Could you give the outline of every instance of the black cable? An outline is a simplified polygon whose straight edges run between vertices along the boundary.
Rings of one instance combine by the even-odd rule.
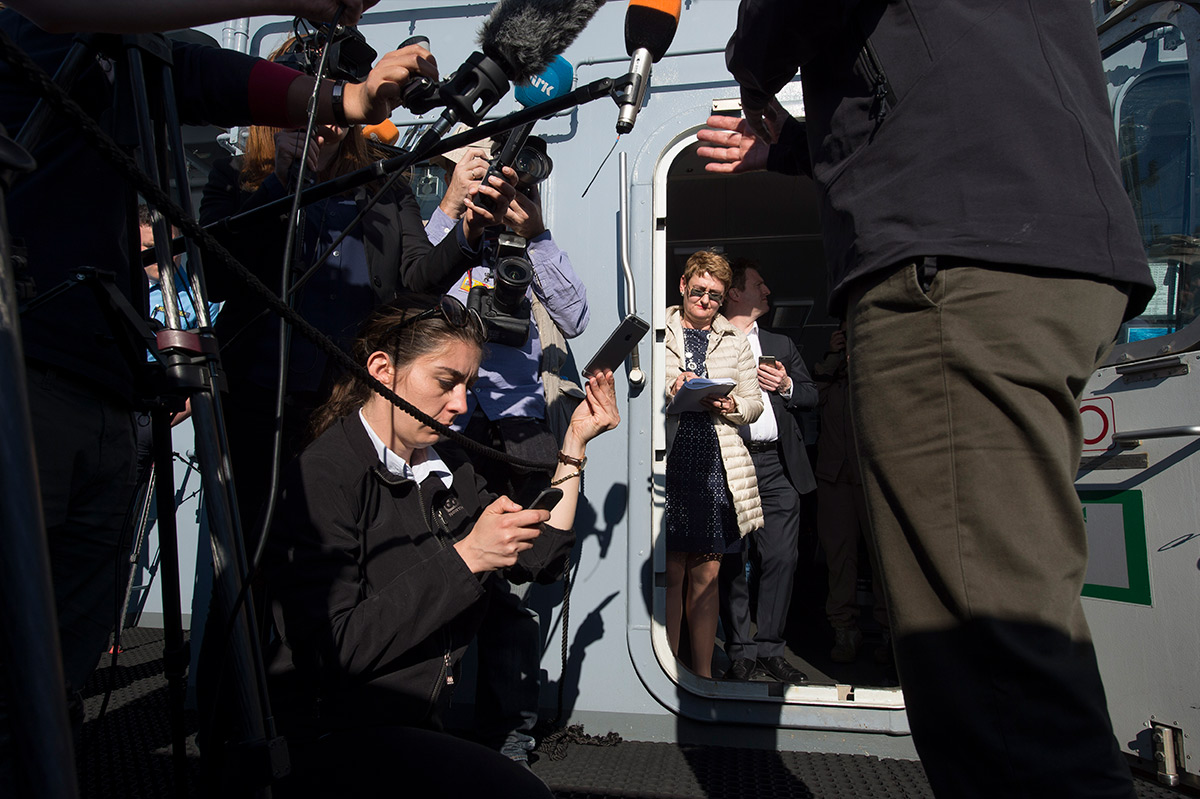
[[[296,254],[296,239],[303,235],[301,191],[305,181],[308,155],[316,125],[316,114],[319,95],[335,31],[345,9],[344,5],[339,4],[330,25],[330,32],[322,49],[308,106],[308,114],[299,166],[295,171],[293,201],[290,213],[281,268],[280,296],[286,300],[289,309],[295,310],[295,294],[290,289],[291,266]],[[250,562],[250,576],[257,574],[264,553],[269,531],[273,523],[278,496],[284,435],[284,417],[290,361],[291,328],[282,317],[279,321],[278,343],[279,347],[278,378],[275,402],[275,427],[273,432],[272,451],[265,506],[256,539],[256,547]],[[247,579],[246,586],[252,581]]]

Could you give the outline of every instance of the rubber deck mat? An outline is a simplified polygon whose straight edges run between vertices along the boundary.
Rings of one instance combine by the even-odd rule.
[[[623,741],[611,747],[568,743],[561,761],[541,755],[532,767],[560,799],[830,799],[918,798],[933,797],[919,762],[854,755],[784,752],[692,745]],[[170,724],[166,683],[162,668],[162,630],[136,627],[125,632],[117,668],[112,670],[106,657],[85,690],[85,718],[78,756],[81,796],[85,799],[156,799],[175,796],[170,748]],[[1136,781],[1138,799],[1176,799],[1189,795],[1142,780]],[[198,751],[194,745],[195,715],[188,715],[188,781],[194,787],[199,771]],[[97,718],[102,699],[111,679],[114,688],[105,717]],[[189,796],[200,795],[191,786]]]
[[[901,797],[915,799],[933,798],[919,762],[887,759],[867,756],[784,752],[643,742],[623,742],[613,747],[570,746],[568,757],[556,762],[539,761],[533,769],[562,798],[606,797],[737,799],[756,797],[776,799],[859,799],[863,797]]]
[[[628,741],[609,747],[570,744],[566,758],[558,761],[540,759],[532,768],[552,789],[559,799],[934,799],[920,762],[859,755],[785,752]],[[1187,795],[1140,779],[1134,781],[1138,799],[1177,799]]]

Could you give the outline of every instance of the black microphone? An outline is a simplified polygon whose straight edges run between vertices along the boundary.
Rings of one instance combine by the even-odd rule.
[[[439,138],[459,120],[475,127],[507,92],[510,84],[526,81],[544,71],[554,57],[568,48],[606,0],[500,0],[480,29],[479,38],[480,51],[473,53],[454,75],[439,87],[439,99],[447,107],[431,129],[434,139]]]
[[[633,128],[640,108],[644,102],[650,79],[651,64],[659,61],[667,51],[676,32],[681,11],[681,0],[629,0],[625,23],[625,39],[627,52],[631,57],[629,71],[624,84],[615,97],[620,108],[616,129],[619,134],[629,133]]]
[[[438,94],[438,85],[429,79],[421,75],[415,75],[404,85],[401,91],[401,104],[411,112],[417,115],[422,115],[440,104]],[[402,42],[395,49],[400,50],[411,45],[420,45],[430,50],[430,41],[425,35],[415,35]]]

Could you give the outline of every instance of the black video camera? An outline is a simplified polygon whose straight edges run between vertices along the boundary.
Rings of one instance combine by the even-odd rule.
[[[330,37],[328,25],[314,23],[297,18],[294,23],[295,42],[287,51],[276,58],[275,62],[314,76],[320,61],[322,49],[329,43],[329,54],[327,59],[325,77],[360,82],[367,77],[378,54],[368,43],[364,37],[355,26],[338,25]]]
[[[532,266],[526,254],[526,240],[514,234],[501,233],[496,241],[492,263],[492,272],[494,276],[494,288],[478,285],[469,289],[467,307],[476,311],[484,323],[488,342],[519,348],[525,345],[529,335],[531,304],[526,295],[533,278]]]

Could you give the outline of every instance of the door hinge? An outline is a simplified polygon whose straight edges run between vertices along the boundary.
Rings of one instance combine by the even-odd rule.
[[[1161,783],[1170,786],[1178,786],[1181,780],[1181,776],[1186,770],[1186,759],[1183,743],[1185,737],[1181,728],[1156,721],[1151,721],[1150,725],[1157,780]]]

